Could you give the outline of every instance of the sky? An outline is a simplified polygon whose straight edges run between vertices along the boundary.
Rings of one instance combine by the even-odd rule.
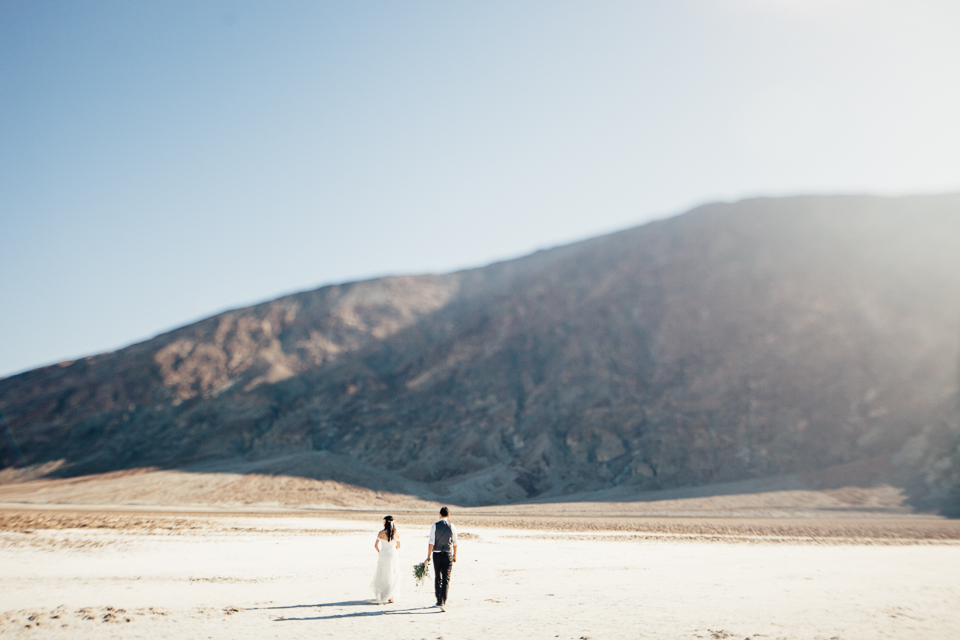
[[[0,0],[0,377],[55,362],[112,350],[225,310],[328,284],[395,274],[441,273],[483,265],[678,214],[698,204],[760,196],[855,193],[893,195],[960,191],[960,4],[954,0],[758,0],[386,2],[147,2]]]

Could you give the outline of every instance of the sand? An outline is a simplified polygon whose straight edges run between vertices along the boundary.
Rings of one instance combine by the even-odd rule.
[[[447,612],[434,608],[431,584],[418,591],[409,575],[395,605],[372,604],[369,586],[376,560],[372,545],[382,515],[348,510],[311,513],[194,511],[96,507],[78,508],[7,505],[0,512],[0,636],[16,638],[378,638],[403,639],[518,638],[768,638],[773,639],[960,638],[960,523],[935,518],[791,519],[703,519],[582,516],[477,512],[453,516],[463,534]],[[429,513],[394,513],[400,525],[403,563],[410,568],[425,555]]]
[[[276,470],[300,465],[303,472],[326,472],[332,456],[326,456],[319,465],[315,455],[300,454],[253,462],[238,460],[207,463],[191,470],[136,468],[78,477],[43,477],[57,470],[62,461],[25,469],[0,469],[0,503],[48,505],[95,505],[166,508],[220,508],[246,510],[367,509],[398,511],[435,511],[445,499],[420,486],[426,493],[379,490],[335,480],[291,475]],[[471,513],[539,514],[561,512],[588,516],[618,514],[645,516],[749,517],[812,517],[903,516],[917,513],[902,489],[884,483],[881,476],[889,471],[889,460],[872,459],[820,470],[814,474],[784,476],[657,491],[642,491],[629,486],[560,497],[544,498],[518,505],[470,509]],[[336,457],[335,468],[349,475],[375,477],[349,461]],[[378,486],[390,486],[387,479]]]

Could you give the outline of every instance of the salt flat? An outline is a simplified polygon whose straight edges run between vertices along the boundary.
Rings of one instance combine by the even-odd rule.
[[[380,525],[379,516],[345,512],[330,515],[61,512],[54,510],[4,510],[0,539],[0,636],[30,638],[427,638],[787,638],[791,639],[960,638],[960,547],[957,524],[941,520],[884,520],[876,526],[893,532],[881,537],[814,537],[765,535],[765,522],[746,527],[743,535],[692,534],[664,526],[610,526],[617,518],[597,519],[598,526],[524,528],[508,520],[465,515],[461,522],[462,539],[447,613],[434,609],[431,584],[417,591],[411,575],[402,587],[402,598],[392,605],[373,605],[369,588],[376,560],[372,542]],[[395,514],[401,533],[403,563],[410,568],[425,557],[428,514]]]

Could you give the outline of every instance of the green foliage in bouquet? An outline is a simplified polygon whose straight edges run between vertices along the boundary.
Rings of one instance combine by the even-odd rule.
[[[414,566],[413,570],[413,574],[415,578],[417,587],[420,587],[425,578],[429,577],[429,566],[425,563],[421,563]]]

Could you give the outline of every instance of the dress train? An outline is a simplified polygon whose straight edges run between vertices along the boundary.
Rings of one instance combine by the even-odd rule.
[[[383,604],[395,599],[400,581],[400,573],[399,552],[397,548],[398,540],[388,541],[381,539],[376,572],[371,585],[374,593],[374,597],[377,602]]]

